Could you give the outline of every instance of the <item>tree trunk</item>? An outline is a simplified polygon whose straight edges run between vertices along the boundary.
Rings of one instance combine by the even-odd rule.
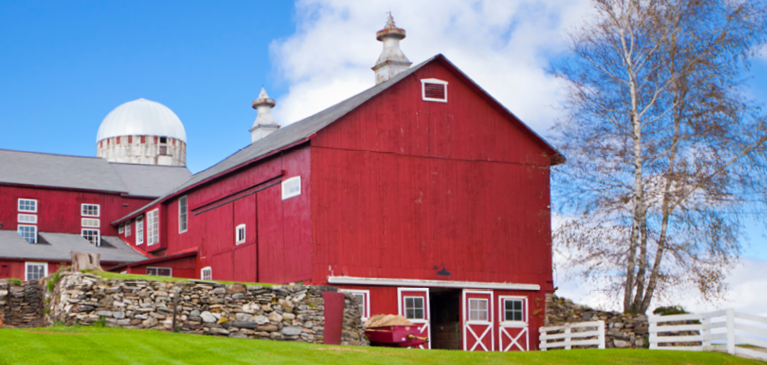
[[[81,253],[72,251],[70,253],[72,264],[72,271],[77,272],[84,270],[102,270],[100,263],[100,253],[94,253],[90,254],[86,253]]]

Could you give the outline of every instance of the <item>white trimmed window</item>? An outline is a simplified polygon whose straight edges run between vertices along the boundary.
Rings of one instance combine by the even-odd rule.
[[[172,277],[172,268],[164,267],[147,267],[146,270],[146,275],[160,276],[167,277]]]
[[[100,215],[100,205],[98,204],[81,204],[81,212],[82,216],[93,217],[99,217]]]
[[[125,236],[127,237],[131,236],[131,224],[130,222],[126,222],[125,225]]]
[[[33,214],[18,214],[18,223],[36,224],[37,222],[37,215]]]
[[[211,267],[206,267],[202,269],[201,270],[201,277],[200,275],[201,280],[212,280],[212,271]]]
[[[179,199],[179,233],[183,233],[187,231],[188,225],[188,200],[187,196],[184,196]]]
[[[93,244],[97,246],[100,246],[100,231],[97,229],[82,229],[81,232],[81,236]]]
[[[301,195],[301,180],[300,176],[296,176],[286,180],[282,181],[282,200],[283,200],[297,196]]]
[[[526,322],[526,300],[523,298],[513,298],[507,299],[503,298],[503,322]]]
[[[405,314],[406,319],[425,319],[424,301],[424,297],[405,297]]]
[[[18,199],[18,211],[21,212],[25,212],[36,213],[37,211],[37,200],[35,199],[25,199],[22,198]]]
[[[37,243],[37,227],[32,225],[18,225],[18,232],[23,239],[30,243]]]
[[[144,223],[143,218],[140,217],[136,219],[136,236],[137,234],[136,241],[136,245],[140,245],[143,244],[144,240]]]
[[[240,244],[245,243],[246,239],[246,224],[241,224],[236,227],[236,233],[235,231],[236,239],[236,244]]]
[[[100,226],[100,221],[99,219],[89,218],[82,218],[81,221],[81,225],[84,227],[88,227],[99,228]],[[120,227],[120,233],[122,233],[122,227]]]
[[[124,225],[122,224],[120,224],[118,228],[118,234],[123,234],[124,232]]]
[[[422,98],[424,101],[447,102],[447,90],[448,82],[443,80],[436,79],[431,78],[431,79],[421,79],[422,87]]]
[[[38,280],[43,278],[47,276],[48,272],[48,264],[41,262],[25,262],[25,280],[29,281],[30,280]]]
[[[370,314],[370,304],[369,300],[370,292],[369,290],[351,290],[342,289],[340,292],[353,294],[358,303],[361,316],[363,322],[368,321]]]
[[[148,245],[153,245],[159,243],[159,220],[158,218],[159,214],[159,210],[155,209],[147,213],[147,241]]]
[[[488,301],[487,299],[469,298],[469,321],[474,321],[485,322],[489,321]]]

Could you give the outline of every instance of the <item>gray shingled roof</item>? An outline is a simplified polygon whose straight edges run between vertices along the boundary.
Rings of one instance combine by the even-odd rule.
[[[424,66],[435,60],[441,60],[455,70],[480,92],[485,94],[489,99],[507,113],[513,116],[513,114],[463,73],[442,55],[438,54],[413,67],[397,75],[388,81],[381,83],[309,117],[279,129],[266,137],[236,152],[217,164],[192,176],[189,180],[164,196],[125,216],[118,221],[119,222],[138,214],[145,209],[187,188],[245,163],[286,147],[308,140],[310,136],[321,130],[374,97],[416,72]],[[543,144],[560,156],[548,143],[520,121],[530,134],[532,138],[536,138]]]
[[[159,197],[172,190],[189,179],[192,175],[190,171],[184,166],[168,166],[114,163],[110,163],[110,165],[120,178],[127,188],[127,192],[131,195]]]
[[[0,183],[6,183],[53,187],[119,192],[132,195],[156,197],[161,196],[188,179],[192,175],[186,167],[111,163],[102,158],[61,155],[0,149]]]
[[[22,239],[17,231],[7,230],[0,230],[0,247],[2,247],[2,256],[6,258],[12,258],[49,261],[70,261],[70,251],[101,254],[101,261],[112,262],[136,262],[148,259],[116,236],[102,236],[102,240],[109,244],[101,247],[97,247],[77,234],[71,234],[39,232],[40,240],[48,243],[31,244]]]

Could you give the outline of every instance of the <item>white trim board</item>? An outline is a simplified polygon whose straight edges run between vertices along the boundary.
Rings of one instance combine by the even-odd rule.
[[[434,280],[406,279],[378,278],[355,277],[343,276],[328,276],[328,284],[335,284],[360,285],[376,285],[385,286],[428,287],[470,288],[483,289],[533,290],[540,290],[540,286],[536,284],[506,283],[482,282],[456,281]]]

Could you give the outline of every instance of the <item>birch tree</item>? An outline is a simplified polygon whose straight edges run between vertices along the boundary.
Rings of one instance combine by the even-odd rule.
[[[645,313],[654,299],[680,287],[695,287],[706,301],[721,297],[726,289],[723,281],[727,272],[739,259],[744,213],[765,207],[767,122],[756,105],[745,96],[743,75],[750,65],[749,60],[763,45],[767,20],[764,2],[737,2],[721,0],[595,0],[594,17],[570,35],[572,55],[552,66],[552,71],[564,84],[568,93],[562,108],[565,116],[552,128],[551,138],[569,161],[554,171],[554,201],[557,213],[567,218],[555,232],[555,249],[571,258],[569,263],[601,289],[615,296],[626,311]]]

